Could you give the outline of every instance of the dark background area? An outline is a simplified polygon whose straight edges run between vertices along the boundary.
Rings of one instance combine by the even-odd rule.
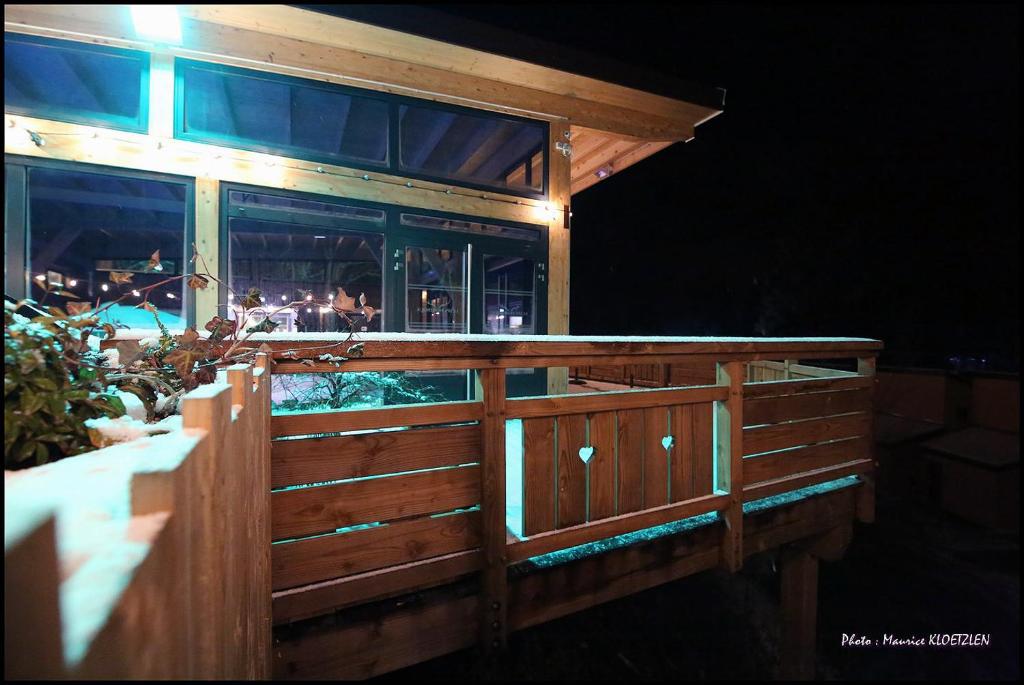
[[[669,148],[573,197],[570,332],[577,334],[868,336],[885,340],[884,364],[1017,370],[1019,357],[1018,282],[1019,91],[1018,10],[1015,4],[943,6],[906,4],[892,6],[630,5],[433,5],[432,10],[481,22],[624,64],[614,75],[631,74],[641,87],[653,71],[700,85],[726,87],[725,113],[697,128],[696,140]],[[541,46],[495,41],[474,46],[504,53],[544,50]],[[600,68],[580,59],[578,71],[598,77]],[[564,69],[574,58],[560,56]]]

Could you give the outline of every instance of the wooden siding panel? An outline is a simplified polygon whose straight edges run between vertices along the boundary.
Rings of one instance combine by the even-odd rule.
[[[590,438],[589,443],[593,450],[589,465],[589,501],[588,520],[593,521],[615,515],[616,477],[616,420],[614,412],[602,412],[592,415],[589,419]]]
[[[618,515],[640,510],[643,506],[644,429],[644,410],[627,410],[617,412],[618,444],[617,466],[618,478]]]
[[[272,545],[273,569],[273,589],[278,590],[462,551],[480,546],[480,515],[478,510],[438,517],[426,517],[333,535],[328,535]]]
[[[668,434],[668,410],[664,408],[644,409],[644,509],[668,504],[668,464],[667,453],[662,441]]]
[[[750,426],[813,418],[847,413],[868,411],[871,406],[871,389],[866,389],[815,393],[747,400],[744,409],[744,417],[745,425]]]
[[[671,430],[674,440],[674,445],[670,455],[670,501],[675,502],[687,500],[693,496],[694,467],[696,450],[694,427],[693,405],[672,407],[670,415]]]
[[[272,443],[272,488],[354,478],[470,463],[479,461],[480,441],[478,426],[460,426],[444,428],[378,432],[347,436],[276,441]]]
[[[584,523],[586,519],[586,467],[579,454],[579,450],[585,446],[586,417],[581,415],[558,416],[557,423],[557,443],[558,511],[557,526],[560,528]]]
[[[554,529],[556,525],[555,508],[555,449],[554,420],[550,418],[523,419],[524,471],[523,515],[524,535],[529,535]]]
[[[478,504],[480,497],[479,466],[469,466],[378,478],[372,478],[331,485],[273,492],[271,497],[273,540],[332,532],[339,528],[368,523],[381,522],[407,517],[449,511]]]
[[[870,428],[870,415],[862,413],[770,425],[743,429],[743,452],[744,456],[844,438],[868,435]]]
[[[870,457],[870,446],[867,438],[854,438],[835,442],[821,444],[745,458],[744,463],[744,475],[747,483],[752,484],[793,475],[826,467]]]

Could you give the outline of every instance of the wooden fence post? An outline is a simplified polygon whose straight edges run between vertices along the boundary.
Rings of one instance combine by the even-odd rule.
[[[199,570],[198,583],[193,589],[193,619],[198,627],[197,644],[201,646],[196,655],[199,678],[232,678],[225,656],[228,647],[227,606],[224,583],[234,581],[225,575],[225,563],[228,552],[225,545],[226,523],[229,512],[226,508],[225,491],[228,479],[224,454],[231,422],[231,389],[216,383],[198,387],[182,400],[181,407],[184,428],[203,430],[205,434],[193,455],[197,462],[192,470],[195,478],[192,499],[195,543],[193,561]]]
[[[722,513],[724,525],[721,547],[721,565],[732,573],[740,569],[743,559],[743,513],[742,509],[743,481],[742,469],[743,447],[743,382],[745,371],[743,362],[717,363],[717,384],[730,387],[727,401],[715,403],[716,425],[716,475],[717,489],[727,491],[729,495],[729,503]]]
[[[64,679],[69,675],[65,667],[59,594],[60,568],[56,544],[56,524],[53,510],[37,502],[19,502],[17,507],[5,497],[4,620],[5,679]]]
[[[857,362],[857,370],[859,374],[872,377],[874,382],[871,388],[871,398],[867,430],[869,454],[876,471],[878,466],[874,432],[875,418],[875,406],[878,381],[876,373],[876,357],[860,357]],[[859,521],[866,523],[873,523],[875,519],[875,470],[861,475],[862,485],[858,488],[856,502],[856,514]]]
[[[817,591],[818,560],[804,547],[783,549],[780,560],[780,573],[781,577],[780,600],[781,619],[780,674],[783,679],[800,680],[813,680],[815,673]]]
[[[505,647],[507,634],[507,585],[505,461],[506,385],[505,370],[501,368],[489,368],[478,371],[484,409],[482,422],[481,505],[483,570],[482,575],[481,618],[480,632],[485,654]]]

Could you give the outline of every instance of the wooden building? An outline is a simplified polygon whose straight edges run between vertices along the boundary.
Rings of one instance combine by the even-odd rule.
[[[849,540],[853,520],[873,517],[871,397],[879,342],[865,339],[727,339],[545,338],[568,331],[571,196],[674,143],[692,140],[699,125],[722,111],[722,91],[695,88],[679,98],[380,25],[367,14],[354,19],[286,6],[203,5],[147,6],[6,5],[5,15],[6,294],[19,298],[48,283],[90,300],[112,298],[109,271],[129,271],[142,286],[187,270],[193,243],[210,270],[237,291],[258,287],[269,305],[305,293],[364,292],[381,313],[364,333],[365,356],[345,363],[351,371],[469,372],[472,380],[459,402],[274,416],[263,423],[260,438],[270,444],[269,491],[252,492],[247,505],[271,518],[260,552],[273,558],[274,674],[280,677],[369,677],[477,643],[489,649],[503,645],[507,633],[714,566],[737,570],[747,554],[782,549],[787,672],[805,676],[812,672],[817,558],[837,558]],[[155,296],[170,328],[198,325],[235,307],[225,288],[189,289],[179,284]],[[265,339],[276,350],[321,344],[337,329],[333,318],[312,305],[279,314],[279,332]],[[652,389],[574,396],[566,394],[569,370],[622,368],[643,369]],[[620,541],[604,552],[523,571],[539,557],[613,538]],[[299,365],[283,359],[262,377],[337,370],[327,364]],[[506,489],[506,466],[516,448],[524,481],[517,494]],[[135,327],[152,327],[147,314],[128,305],[114,312]],[[205,677],[267,671],[175,670],[159,672]],[[837,358],[852,360],[845,372],[806,363]],[[533,381],[514,393],[515,376],[505,369],[528,370]],[[159,249],[159,275],[143,268]],[[516,506],[520,528],[510,531],[507,518]],[[230,405],[216,415],[230,424]]]

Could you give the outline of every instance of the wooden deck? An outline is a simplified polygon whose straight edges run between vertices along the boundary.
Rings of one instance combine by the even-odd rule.
[[[783,599],[791,604],[788,673],[806,676],[808,649],[812,654],[816,559],[838,556],[849,540],[854,518],[869,522],[873,515],[872,397],[878,341],[801,339],[761,341],[634,339],[487,340],[412,339],[367,336],[362,357],[345,362],[345,371],[468,369],[477,373],[476,394],[471,401],[282,415],[272,417],[272,556],[275,676],[283,678],[369,677],[479,643],[485,651],[500,650],[510,632],[716,566],[736,571],[749,554],[785,546]],[[686,369],[700,384],[508,399],[504,368],[650,368],[649,377],[671,378],[674,368]],[[273,368],[273,374],[339,370],[328,364],[307,365],[283,359]],[[796,360],[855,359],[856,373],[792,363]],[[269,338],[276,350],[323,346],[325,341]],[[510,491],[505,480],[510,472],[523,485]]]

